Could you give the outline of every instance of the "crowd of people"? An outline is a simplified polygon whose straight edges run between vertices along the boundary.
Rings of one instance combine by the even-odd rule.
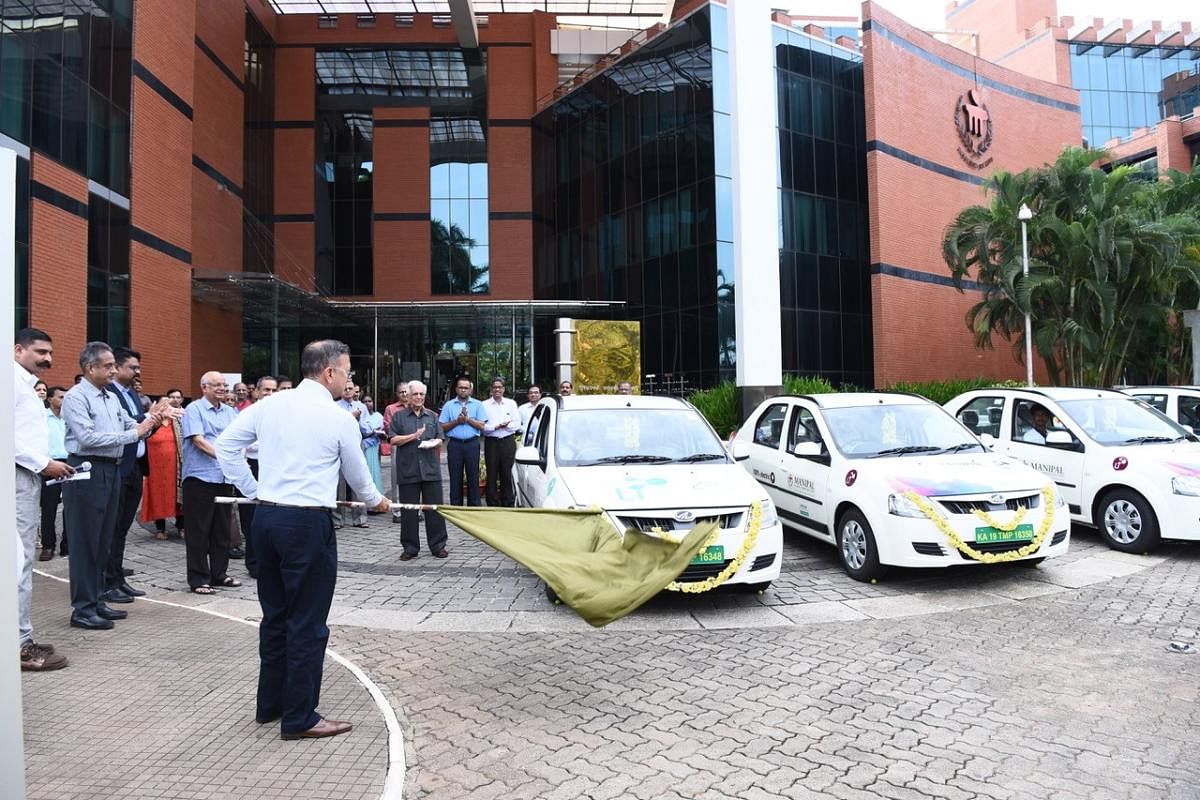
[[[69,557],[70,626],[93,631],[110,630],[130,613],[120,608],[146,593],[129,583],[132,571],[124,565],[126,540],[135,519],[154,524],[156,539],[167,540],[166,523],[172,519],[186,550],[186,581],[191,592],[204,595],[243,584],[229,572],[230,558],[244,558],[247,574],[256,580],[263,618],[260,630],[261,669],[256,718],[261,723],[280,721],[282,738],[311,738],[345,733],[352,724],[324,719],[315,709],[337,565],[335,530],[344,526],[367,527],[367,514],[391,511],[390,493],[405,507],[392,521],[400,525],[401,562],[415,559],[420,552],[419,513],[423,510],[427,546],[433,557],[448,558],[446,523],[433,507],[444,504],[512,506],[515,500],[511,476],[515,453],[542,393],[538,385],[527,387],[527,402],[518,407],[499,376],[490,382],[488,399],[480,402],[467,375],[454,380],[455,395],[438,411],[424,407],[428,389],[420,380],[397,385],[395,401],[381,409],[354,384],[347,347],[331,340],[310,343],[301,354],[302,381],[295,387],[286,375],[268,376],[229,387],[223,372],[209,371],[200,376],[197,398],[186,404],[183,390],[174,387],[153,402],[142,392],[140,352],[90,341],[79,354],[80,371],[72,387],[50,386],[40,380],[54,362],[52,337],[44,331],[27,327],[16,334],[14,350],[14,409],[20,663],[23,670],[46,671],[67,667],[67,657],[34,637],[31,614],[33,561]],[[444,498],[441,468],[443,452],[449,472],[449,496]],[[383,458],[391,458],[391,477],[385,486]],[[254,501],[238,503],[236,518],[227,504],[241,497]],[[572,394],[571,381],[561,382],[559,393]]]

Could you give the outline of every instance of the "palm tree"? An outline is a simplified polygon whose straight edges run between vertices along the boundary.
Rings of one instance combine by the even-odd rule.
[[[1168,199],[1159,198],[1165,185],[1134,180],[1135,168],[1118,166],[1109,172],[1093,167],[1104,151],[1071,148],[1063,152],[1054,164],[1016,174],[999,171],[984,184],[991,195],[990,205],[965,208],[947,228],[942,253],[960,290],[968,277],[982,286],[983,296],[968,312],[967,321],[979,347],[992,347],[994,334],[1014,343],[1014,352],[1024,352],[1024,313],[1031,314],[1033,342],[1054,383],[1109,385],[1119,380],[1132,353],[1139,352],[1139,343],[1167,326],[1183,287],[1200,287],[1200,267],[1184,250],[1196,225],[1194,187],[1182,179]],[[1019,208],[1026,203],[1036,212],[1029,223],[1030,276],[1023,278]]]
[[[433,275],[433,294],[456,294],[487,293],[489,265],[473,263],[471,249],[476,246],[476,241],[465,234],[457,224],[446,225],[442,220],[432,219],[431,224],[431,264]]]

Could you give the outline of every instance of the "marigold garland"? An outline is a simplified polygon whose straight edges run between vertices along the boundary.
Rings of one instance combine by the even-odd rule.
[[[946,537],[952,546],[969,557],[983,563],[1004,563],[1017,560],[1031,555],[1039,549],[1053,525],[1055,496],[1053,488],[1047,485],[1042,491],[1045,512],[1042,521],[1033,539],[1027,544],[1017,549],[1000,553],[983,553],[976,550],[965,542],[945,518],[941,516],[927,499],[911,490],[905,494]],[[1016,527],[1015,522],[1011,527],[1003,530],[1011,530]]]
[[[684,582],[674,581],[666,587],[666,590],[689,593],[699,593],[709,591],[724,583],[738,571],[749,554],[755,547],[761,527],[761,503],[753,502],[750,509],[750,517],[747,532],[741,547],[730,563],[719,574],[700,581]],[[651,531],[660,537],[675,544],[681,543],[684,539],[671,536],[664,530],[657,528]],[[705,548],[716,542],[721,530],[717,529],[704,543]]]
[[[1019,505],[1011,522],[1006,525],[1001,523],[993,518],[989,512],[978,509],[973,509],[972,513],[987,525],[1002,531],[1009,532],[1015,530],[1023,520],[1026,514],[1028,509],[1024,506]]]

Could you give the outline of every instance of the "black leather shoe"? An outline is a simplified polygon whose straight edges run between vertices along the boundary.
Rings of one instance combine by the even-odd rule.
[[[102,594],[100,599],[109,603],[117,603],[121,604],[134,602],[134,598],[119,589],[110,589]]]
[[[113,629],[114,623],[99,616],[73,613],[70,619],[70,625],[73,627],[95,630],[100,630]]]
[[[407,561],[415,559],[418,555],[415,553],[403,553],[399,558],[400,561]]]
[[[229,550],[227,554],[230,559],[243,559],[245,554],[243,549],[240,547],[234,547]]]
[[[99,603],[97,609],[97,615],[103,619],[112,621],[125,619],[129,616],[127,611],[112,609],[103,603]]]
[[[134,570],[130,568],[123,568],[122,573],[123,571],[123,576],[127,577],[134,574]]]
[[[119,587],[120,591],[131,597],[141,597],[146,595],[145,591],[133,587],[127,582],[123,582]]]
[[[433,555],[438,558],[443,558],[443,559],[448,557],[448,551],[444,548],[438,550],[433,552]]]

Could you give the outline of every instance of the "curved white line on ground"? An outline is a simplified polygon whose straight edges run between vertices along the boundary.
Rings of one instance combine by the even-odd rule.
[[[378,685],[355,663],[328,647],[325,652],[335,661],[347,669],[369,693],[384,719],[388,732],[388,770],[380,800],[401,800],[406,769],[402,735],[397,716]],[[195,611],[258,628],[259,623],[201,607],[143,596],[141,600],[177,608]],[[69,583],[68,579],[53,575],[35,568],[33,573],[64,583]]]

